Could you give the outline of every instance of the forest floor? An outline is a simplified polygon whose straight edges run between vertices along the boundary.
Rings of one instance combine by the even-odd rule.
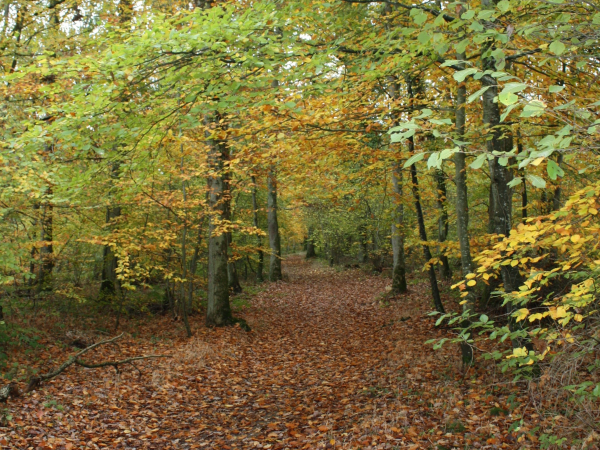
[[[237,327],[207,330],[199,317],[192,317],[194,337],[188,340],[181,332],[181,326],[163,318],[125,336],[117,345],[98,349],[90,360],[146,354],[169,354],[171,359],[142,361],[138,370],[126,367],[118,377],[112,370],[72,368],[32,393],[10,401],[7,406],[12,417],[8,427],[0,428],[0,447],[19,449],[76,449],[85,448],[164,449],[245,449],[249,448],[280,449],[293,448],[386,449],[540,448],[529,431],[537,417],[516,390],[512,392],[502,377],[485,364],[464,373],[456,346],[434,350],[423,342],[449,332],[435,328],[426,284],[411,283],[409,295],[382,303],[390,279],[369,275],[359,269],[335,270],[296,255],[286,259],[284,268],[288,281],[271,284],[248,300],[248,304],[237,312],[253,329],[249,333]],[[73,350],[49,346],[45,351],[46,369],[67,357]],[[519,430],[509,431],[509,425],[523,419]]]

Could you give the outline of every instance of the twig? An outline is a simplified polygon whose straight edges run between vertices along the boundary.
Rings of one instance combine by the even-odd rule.
[[[135,357],[114,361],[107,361],[95,364],[89,363],[79,359],[84,354],[102,345],[109,344],[114,342],[122,337],[123,333],[117,336],[112,338],[100,341],[85,348],[69,358],[55,370],[48,373],[37,376],[30,379],[25,392],[29,392],[39,387],[41,383],[49,380],[59,375],[69,367],[74,364],[87,368],[98,368],[112,366],[119,374],[119,365],[133,364],[133,362],[145,359],[170,358],[172,356],[166,355],[152,355]],[[141,372],[136,366],[136,368],[141,376]]]

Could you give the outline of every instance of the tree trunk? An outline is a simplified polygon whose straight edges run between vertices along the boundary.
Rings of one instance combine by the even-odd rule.
[[[438,242],[443,243],[447,240],[449,224],[448,221],[448,214],[446,205],[447,195],[447,191],[445,181],[446,176],[442,169],[436,170],[435,175],[437,187],[437,206],[439,211],[438,224]],[[451,277],[451,271],[448,259],[444,249],[441,249],[439,258],[441,262],[441,278],[448,281]]]
[[[397,206],[393,209],[392,228],[393,270],[392,277],[392,294],[396,295],[407,292],[406,271],[405,265],[404,242],[404,213],[402,201],[402,181],[401,162],[395,164],[392,176],[393,188],[396,195],[395,201]]]
[[[434,307],[438,312],[445,313],[444,308],[440,296],[435,269],[430,262],[432,258],[431,252],[427,243],[427,236],[424,218],[421,203],[419,189],[416,164],[413,164],[410,169],[412,181],[412,188],[417,216],[420,239],[423,243],[422,247],[425,260],[425,264],[427,264],[432,296]],[[411,107],[414,98],[413,87],[413,80],[409,75],[406,79],[407,83],[407,91]],[[408,140],[408,150],[410,155],[414,155],[414,138],[412,135]]]
[[[54,266],[53,242],[53,207],[51,202],[52,192],[52,188],[48,187],[46,191],[47,200],[41,206],[42,211],[41,224],[40,239],[43,243],[39,251],[40,257],[39,271],[38,292],[44,292],[51,291],[53,282],[52,278],[52,274]]]
[[[558,211],[561,207],[561,199],[562,189],[559,182],[556,185],[554,192],[553,199],[553,211]],[[563,160],[563,154],[559,153],[557,157],[557,161],[556,162],[559,167],[561,167]]]
[[[237,294],[241,293],[243,290],[239,281],[239,278],[236,263],[229,258],[228,261],[228,282],[229,288],[231,293]],[[231,201],[231,194],[229,186],[226,187],[229,192],[228,199],[224,202],[225,211],[224,218],[229,224],[232,220]],[[228,249],[232,249],[233,240],[233,236],[230,229],[226,233],[227,243]],[[227,178],[229,181],[229,176]]]
[[[392,183],[395,196],[395,206],[392,212],[391,236],[393,257],[392,288],[391,293],[395,295],[407,293],[406,271],[404,245],[405,232],[404,225],[404,211],[402,201],[402,191],[403,185],[401,160],[394,163],[392,170]],[[388,79],[388,87],[392,101],[400,97],[400,89],[397,77],[391,75]],[[384,8],[384,13],[388,15],[391,11],[391,6],[386,4]],[[396,125],[397,113],[392,109],[392,117]]]
[[[416,210],[420,237],[423,242],[423,252],[426,265],[427,264],[433,302],[436,312],[445,313],[438,287],[436,274],[434,266],[429,262],[432,258],[431,252],[427,243],[427,237],[423,213],[421,205],[417,174],[416,166],[414,163],[411,167],[412,187]],[[409,144],[409,147],[414,147],[414,144]],[[408,139],[412,140],[412,137]]]
[[[307,259],[314,258],[318,255],[316,255],[314,240],[314,228],[309,226],[308,233],[306,251],[306,257]]]
[[[268,225],[270,249],[271,250],[270,255],[269,278],[270,281],[278,281],[282,279],[281,260],[281,247],[279,230],[278,226],[277,209],[277,183],[273,167],[271,167],[268,174]]]
[[[118,264],[117,258],[113,250],[110,245],[106,245],[103,250],[103,266],[100,291],[101,296],[106,297],[111,297],[116,294],[119,287],[116,271]],[[108,206],[106,214],[106,222],[111,230],[115,227],[115,222],[121,215],[121,206]],[[113,185],[111,192],[115,190],[114,183],[119,177],[120,163],[116,160],[111,167],[111,177]]]
[[[456,194],[457,233],[459,242],[461,259],[461,268],[463,277],[472,272],[473,268],[472,258],[470,250],[470,241],[468,229],[469,219],[468,194],[466,167],[466,154],[462,150],[454,154]],[[464,140],[466,119],[465,102],[466,104],[466,83],[460,83],[457,90],[455,117],[456,130],[458,135],[458,140]],[[463,312],[474,312],[475,306],[475,295],[473,287],[467,286],[467,290],[466,303],[463,304]],[[466,342],[462,342],[461,347],[462,358],[464,364],[472,364],[473,360],[473,348]],[[457,54],[457,59],[462,61],[466,59],[466,54]],[[468,323],[463,324],[467,327]],[[464,63],[461,68],[464,68]]]
[[[506,154],[512,150],[512,135],[509,130],[502,128],[500,120],[500,107],[498,102],[494,100],[498,94],[498,87],[496,79],[489,75],[485,75],[481,78],[483,86],[488,88],[483,95],[483,121],[486,127],[486,147],[489,154],[493,156],[488,162],[493,187],[494,211],[494,231],[500,236],[508,237],[511,229],[512,211],[512,189],[508,184],[512,179],[512,174],[506,166],[500,163],[500,155]],[[518,290],[521,283],[521,278],[518,268],[509,265],[501,265],[501,274],[505,292],[510,293]],[[516,307],[513,303],[507,303],[507,310],[510,330],[514,332],[522,329],[524,321],[516,322],[512,315]],[[483,59],[483,70],[495,70],[495,59],[489,55]],[[512,341],[514,347],[526,347],[531,348],[531,341],[527,338],[519,338]],[[484,0],[484,6],[493,7],[491,0]]]
[[[189,321],[186,297],[186,288],[187,266],[187,241],[188,219],[187,208],[185,211],[184,223],[182,235],[181,250],[181,259],[182,277],[180,293],[180,310],[186,331],[187,337],[191,337],[192,333]],[[187,199],[185,179],[182,179],[182,195],[184,208]],[[181,170],[183,175],[183,165],[184,161],[182,155],[181,162]],[[183,151],[183,143],[182,145],[182,153]]]
[[[263,273],[264,269],[264,253],[262,249],[262,236],[259,234],[257,234],[257,242],[258,252],[257,250],[258,263],[256,273],[256,282],[264,282],[264,277]],[[253,224],[258,231],[259,227],[258,212],[257,191],[256,180],[254,174],[251,179],[253,186],[252,193],[253,215]]]
[[[208,161],[210,172],[207,182],[209,193],[209,232],[208,255],[208,297],[206,319],[206,325],[210,327],[230,325],[233,321],[229,299],[228,270],[228,243],[226,231],[218,226],[225,219],[227,204],[229,198],[227,173],[224,166],[229,154],[226,142],[212,138],[208,141],[209,147]],[[219,124],[218,115],[214,120],[210,120],[210,124]]]

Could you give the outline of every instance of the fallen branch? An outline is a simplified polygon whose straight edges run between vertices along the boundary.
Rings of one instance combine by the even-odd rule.
[[[57,377],[69,367],[75,364],[87,368],[114,367],[118,374],[120,371],[120,366],[130,364],[134,366],[142,375],[140,370],[135,366],[134,362],[146,359],[169,358],[172,356],[166,355],[150,355],[133,357],[115,361],[107,361],[99,363],[89,363],[80,359],[82,355],[102,345],[109,344],[114,342],[122,337],[123,333],[115,337],[100,341],[85,348],[69,358],[55,370],[48,373],[32,377],[29,381],[25,392],[30,392],[38,387],[44,382]],[[5,401],[10,397],[18,396],[18,391],[13,383],[0,388],[0,402]]]

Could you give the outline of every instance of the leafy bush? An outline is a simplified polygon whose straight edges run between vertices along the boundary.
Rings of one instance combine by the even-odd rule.
[[[572,427],[575,419],[579,428],[593,429],[600,418],[598,407],[600,396],[600,362],[598,352],[600,341],[600,326],[598,285],[600,281],[600,213],[600,183],[594,183],[571,196],[564,207],[546,216],[529,219],[526,224],[520,224],[508,237],[496,240],[494,245],[481,253],[476,260],[479,265],[475,273],[468,274],[465,279],[456,285],[466,298],[466,287],[488,282],[499,275],[502,265],[518,267],[523,280],[518,292],[498,292],[507,311],[506,316],[492,318],[469,310],[462,314],[450,313],[441,316],[436,323],[446,322],[456,326],[457,336],[434,341],[437,349],[446,342],[467,343],[475,349],[482,349],[483,358],[496,360],[503,371],[511,371],[517,379],[523,377],[534,380],[536,388],[531,391],[541,410],[567,419]],[[561,440],[552,435],[545,435],[546,445],[554,445]]]

